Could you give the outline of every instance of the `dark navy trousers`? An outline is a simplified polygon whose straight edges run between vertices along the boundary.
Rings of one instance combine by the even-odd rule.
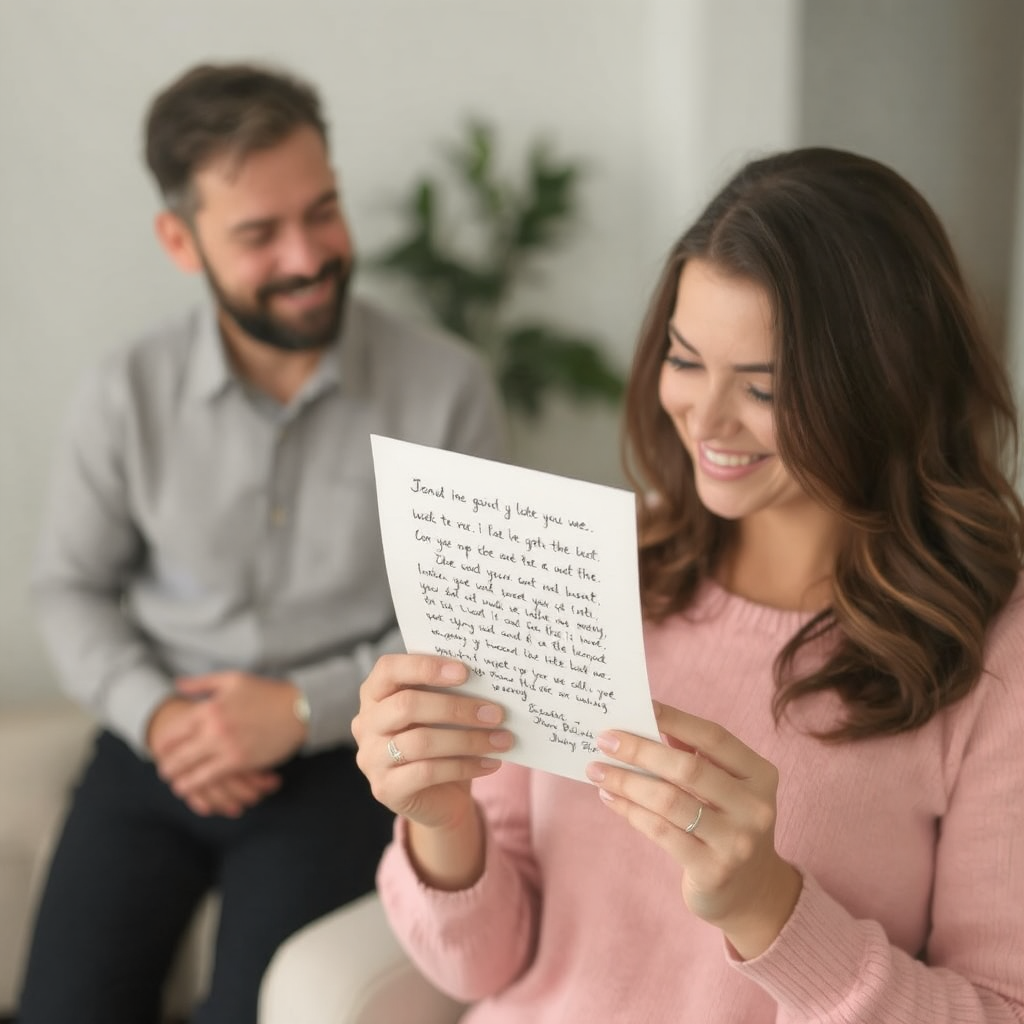
[[[237,819],[197,816],[161,781],[153,766],[111,733],[103,731],[75,792],[39,907],[20,1004],[19,1024],[156,1024],[160,1017],[161,990],[179,942],[203,894],[215,887],[221,894],[221,912],[209,998],[196,1012],[193,1024],[256,1024],[258,989],[264,971],[279,944],[300,927],[372,889],[377,862],[391,834],[392,814],[375,801],[348,747],[296,758],[281,767],[282,787]]]

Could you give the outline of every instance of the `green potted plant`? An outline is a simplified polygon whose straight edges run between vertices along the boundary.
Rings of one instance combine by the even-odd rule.
[[[442,183],[427,175],[415,182],[401,204],[406,229],[398,240],[370,262],[377,269],[403,276],[436,321],[483,351],[495,369],[498,386],[511,413],[533,420],[542,412],[546,398],[558,392],[578,401],[596,400],[617,404],[624,390],[623,376],[606,360],[601,344],[591,336],[531,317],[509,317],[508,302],[518,287],[537,273],[537,258],[557,248],[578,215],[578,187],[582,172],[580,163],[557,159],[541,141],[531,145],[519,183],[501,178],[494,164],[494,131],[488,124],[470,121],[461,140],[447,149],[449,181]]]

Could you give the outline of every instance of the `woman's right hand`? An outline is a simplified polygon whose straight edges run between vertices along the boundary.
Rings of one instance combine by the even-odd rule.
[[[427,829],[457,829],[474,813],[470,785],[472,779],[492,774],[502,763],[490,755],[510,748],[514,741],[511,733],[499,727],[505,716],[502,707],[479,697],[461,694],[455,688],[468,679],[468,670],[462,663],[434,655],[392,654],[380,658],[360,689],[360,710],[351,725],[358,748],[356,762],[369,781],[375,798],[399,815]]]

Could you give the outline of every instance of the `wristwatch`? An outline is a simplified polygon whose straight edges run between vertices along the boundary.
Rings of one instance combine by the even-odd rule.
[[[311,709],[309,701],[305,693],[300,690],[293,703],[293,712],[297,720],[304,725],[308,725],[311,718]]]

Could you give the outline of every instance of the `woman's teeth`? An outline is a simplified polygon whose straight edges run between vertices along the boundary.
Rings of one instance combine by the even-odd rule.
[[[705,447],[703,453],[708,462],[720,467],[740,467],[749,465],[765,457],[758,454],[733,454],[721,453]]]

